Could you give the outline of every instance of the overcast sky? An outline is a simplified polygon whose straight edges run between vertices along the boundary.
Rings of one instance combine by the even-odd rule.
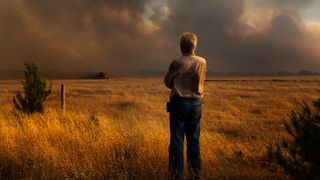
[[[206,58],[209,70],[219,72],[250,72],[265,73],[283,70],[295,72],[304,69],[320,72],[320,1],[315,0],[154,0],[33,0],[0,0],[0,70],[18,70],[23,69],[23,61],[33,61],[44,71],[58,72],[103,71],[113,74],[130,74],[142,70],[153,69],[166,70],[172,60],[180,56],[179,45],[179,36],[186,31],[194,31],[198,36],[199,40],[197,54]]]

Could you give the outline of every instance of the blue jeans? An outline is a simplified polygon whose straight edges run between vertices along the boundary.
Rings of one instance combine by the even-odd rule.
[[[201,108],[201,103],[199,99],[176,98],[171,98],[169,105],[168,110],[170,114],[170,135],[169,158],[169,169],[170,177],[174,179],[183,179],[183,154],[184,138],[184,134],[186,134],[187,144],[187,160],[189,172],[189,177],[192,179],[199,179],[200,177],[201,164],[200,151],[200,146],[199,142],[200,138],[200,130]]]

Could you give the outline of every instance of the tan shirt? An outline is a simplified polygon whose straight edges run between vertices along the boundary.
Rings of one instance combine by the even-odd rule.
[[[194,54],[185,55],[173,61],[172,62],[169,68],[169,70],[165,77],[164,82],[165,84],[171,91],[170,97],[176,96],[188,98],[199,98],[203,97],[204,91],[204,82],[206,74],[206,61],[205,59]]]

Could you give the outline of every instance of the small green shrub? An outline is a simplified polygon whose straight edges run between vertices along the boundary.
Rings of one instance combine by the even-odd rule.
[[[31,114],[36,113],[40,113],[44,112],[44,103],[47,97],[51,92],[51,85],[49,86],[48,87],[46,81],[41,78],[37,67],[34,63],[25,63],[25,68],[26,68],[24,72],[25,78],[22,82],[23,88],[23,92],[18,91],[13,99],[14,107],[18,110],[24,113]]]
[[[285,121],[284,125],[287,132],[292,137],[290,141],[285,139],[280,143],[279,143],[274,146],[270,146],[268,150],[268,155],[273,157],[276,161],[279,164],[291,175],[295,178],[300,179],[312,179],[320,177],[320,98],[311,104],[306,102],[302,102],[298,110],[293,110],[290,115],[290,121]]]

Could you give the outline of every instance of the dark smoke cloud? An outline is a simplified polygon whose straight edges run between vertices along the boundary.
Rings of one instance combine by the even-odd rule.
[[[148,69],[154,69],[165,70],[173,58],[179,56],[178,38],[183,31],[195,31],[199,37],[198,53],[207,59],[209,71],[269,72],[281,70],[297,71],[301,69],[320,71],[320,54],[316,51],[320,45],[318,36],[320,31],[317,24],[311,29],[301,14],[317,2],[313,0],[285,0],[281,1],[243,0],[234,1],[230,0],[91,0],[67,0],[63,1],[45,0],[5,0],[0,2],[0,70],[17,69],[22,69],[24,61],[34,61],[45,71],[105,71],[110,73],[127,75],[138,71],[149,72]]]
[[[320,71],[320,56],[314,56],[310,50],[314,45],[319,44],[319,41],[310,42],[309,39],[314,37],[306,31],[306,26],[300,16],[298,5],[302,5],[301,1],[276,1],[268,1],[268,6],[261,1],[255,1],[255,8],[270,7],[278,7],[281,3],[281,8],[273,11],[269,20],[268,24],[264,29],[262,33],[255,33],[254,29],[241,20],[242,15],[246,13],[248,2],[254,3],[251,1],[223,1],[225,0],[215,1],[207,0],[201,1],[191,0],[187,1],[181,0],[169,1],[169,7],[173,8],[174,13],[171,18],[173,37],[186,30],[194,31],[200,35],[199,53],[205,56],[208,61],[209,69],[216,71],[273,72],[279,70],[297,71],[301,69],[310,69]],[[259,28],[259,23],[263,24],[265,20],[263,15],[257,24]],[[313,1],[304,1],[303,8]],[[247,31],[249,35],[245,36]]]
[[[1,65],[0,69],[21,68],[23,65],[23,61],[33,61],[38,64],[43,69],[49,71],[92,71],[97,70],[115,73],[125,73],[149,66],[156,66],[163,55],[159,54],[157,50],[167,42],[160,40],[154,41],[153,31],[151,26],[145,25],[143,18],[145,10],[150,0],[120,1],[85,0],[79,1],[71,0],[61,1],[45,0],[41,1],[33,0],[22,1],[14,0],[12,1],[1,1],[0,6],[0,24],[1,32],[0,37],[1,41],[0,58]]]

